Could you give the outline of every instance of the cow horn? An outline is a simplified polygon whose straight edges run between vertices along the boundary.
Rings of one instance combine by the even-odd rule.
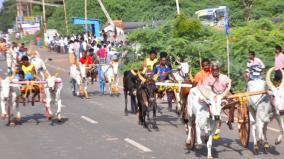
[[[45,70],[44,75],[45,78],[48,78],[49,74],[47,70]]]
[[[141,72],[138,72],[138,76],[141,81],[144,82],[147,80],[139,73]]]
[[[135,76],[137,76],[137,73],[132,69],[131,68],[131,73]]]
[[[219,95],[222,99],[223,98],[230,92],[231,86],[231,80],[229,80],[228,86],[226,90],[221,94]]]
[[[160,72],[156,73],[158,74],[153,75],[153,78],[151,78],[155,81],[157,81],[158,77],[160,76]]]
[[[279,88],[284,88],[284,80],[283,79],[284,75],[284,71],[281,69],[280,68],[282,76],[281,82],[279,86]]]
[[[275,87],[271,81],[270,77],[272,72],[274,68],[275,67],[273,67],[269,69],[266,75],[266,81],[267,85],[269,88],[270,89],[275,89]]]

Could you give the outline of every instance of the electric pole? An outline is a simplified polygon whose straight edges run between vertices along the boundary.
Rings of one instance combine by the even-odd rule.
[[[63,0],[64,12],[65,16],[65,20],[66,32],[67,36],[69,34],[68,25],[67,19],[66,6],[65,0]]]
[[[85,27],[86,35],[88,30],[87,17],[87,0],[85,0]]]
[[[179,0],[176,0],[177,13],[179,16],[180,13]]]
[[[45,0],[42,0],[42,4],[43,16],[43,22],[44,32],[46,32],[47,27],[46,23],[46,19],[45,8]]]

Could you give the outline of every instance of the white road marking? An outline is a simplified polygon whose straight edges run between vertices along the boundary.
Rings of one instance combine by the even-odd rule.
[[[136,142],[135,141],[128,138],[125,138],[124,141],[125,141],[132,145],[145,152],[152,152],[152,150]]]
[[[81,116],[81,118],[93,124],[97,124],[98,122],[90,118],[85,116]]]
[[[268,125],[267,129],[278,133],[281,131],[275,128],[269,127]],[[237,118],[233,118],[235,119],[233,120],[237,122],[239,120]],[[226,115],[222,114],[221,115],[221,116],[228,118]]]

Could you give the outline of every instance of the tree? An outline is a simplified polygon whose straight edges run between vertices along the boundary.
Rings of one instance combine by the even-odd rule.
[[[245,21],[249,21],[251,18],[252,7],[253,7],[255,0],[241,0],[242,3],[244,8]]]

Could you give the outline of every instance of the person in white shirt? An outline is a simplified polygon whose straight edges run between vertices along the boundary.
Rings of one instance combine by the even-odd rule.
[[[68,53],[68,37],[65,37],[64,40],[64,53]]]
[[[12,71],[15,67],[16,69],[17,59],[17,53],[19,50],[18,45],[17,47],[17,43],[13,42],[12,45],[7,52],[6,58],[7,66],[7,71],[10,76],[12,73]]]
[[[253,51],[249,51],[249,58],[247,62],[247,68],[244,74],[244,78],[246,81],[253,80],[257,78],[260,78],[261,74],[261,73],[265,67],[265,66],[261,59],[257,58],[255,52]]]
[[[60,49],[60,53],[64,53],[64,41],[62,37],[61,37],[59,41]]]

